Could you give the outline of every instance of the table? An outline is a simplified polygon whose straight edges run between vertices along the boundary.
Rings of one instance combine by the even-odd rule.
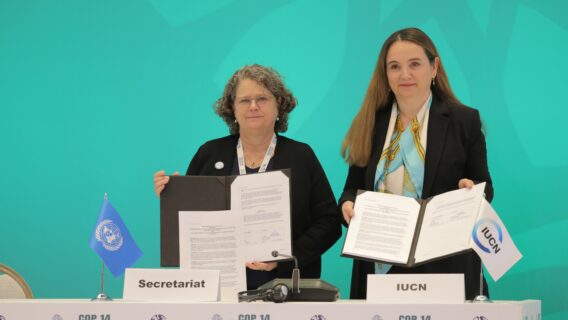
[[[225,302],[205,303],[183,302],[152,302],[119,300],[103,302],[84,300],[50,299],[20,299],[16,300],[0,300],[0,320],[122,320],[183,320],[195,319],[218,320],[270,320],[287,319],[324,320],[343,319],[354,320],[358,319],[379,320],[452,320],[460,319],[469,320],[541,320],[541,300],[507,301],[496,301],[492,303],[482,304],[468,302],[457,304],[383,304],[369,303],[364,300],[339,300],[335,302],[287,302],[278,304],[270,302],[234,303]]]

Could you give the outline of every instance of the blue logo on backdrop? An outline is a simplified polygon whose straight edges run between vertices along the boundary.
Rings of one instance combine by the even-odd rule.
[[[110,220],[106,219],[108,220],[104,220],[97,225],[96,232],[96,237],[97,241],[101,242],[104,248],[109,251],[116,251],[121,248],[123,242],[123,238],[119,227]]]
[[[165,316],[161,314],[155,314],[157,315],[153,315],[150,320],[165,320],[167,319],[166,316]]]
[[[472,237],[476,245],[482,250],[487,253],[491,253],[493,251],[496,255],[500,250],[500,245],[503,240],[503,233],[501,228],[497,222],[493,220],[489,219],[480,219],[475,225],[472,232]]]

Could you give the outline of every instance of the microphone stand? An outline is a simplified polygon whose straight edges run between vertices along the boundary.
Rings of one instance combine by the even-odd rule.
[[[279,256],[287,258],[290,260],[294,260],[295,266],[292,272],[292,293],[295,294],[299,294],[300,292],[300,271],[298,266],[298,262],[296,257],[292,255],[288,255],[279,253],[277,250],[272,251],[272,257],[277,257]]]

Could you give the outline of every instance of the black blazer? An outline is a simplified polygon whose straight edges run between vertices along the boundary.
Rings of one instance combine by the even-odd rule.
[[[477,182],[487,182],[485,192],[487,201],[491,201],[493,197],[493,188],[487,165],[486,146],[485,137],[482,131],[480,117],[477,110],[461,105],[456,105],[444,103],[433,97],[429,115],[424,180],[422,198],[426,198],[457,189],[459,180],[463,178],[467,178]],[[377,165],[386,137],[392,106],[377,110],[372,145],[371,159],[366,167],[350,166],[347,178],[342,195],[339,201],[339,217],[346,226],[341,209],[342,202],[355,200],[357,189],[374,190],[374,177]],[[413,268],[393,267],[389,273],[465,273],[466,298],[471,299],[479,293],[479,278],[481,263],[477,255],[472,250],[464,253],[435,261]],[[362,299],[366,297],[367,286],[366,282],[367,274],[374,273],[374,263],[354,259],[351,287],[351,299]]]
[[[275,151],[272,161],[272,170],[286,169],[290,168],[292,173],[291,182],[291,194],[292,246],[293,254],[297,257],[302,277],[309,278],[319,278],[321,273],[321,255],[331,247],[341,236],[341,227],[340,220],[336,213],[336,201],[329,183],[321,165],[309,145],[292,140],[279,135]],[[236,159],[236,146],[238,142],[238,135],[232,135],[207,142],[201,146],[191,161],[186,175],[230,175]],[[293,262],[279,262],[277,269],[277,278],[290,278],[293,266]],[[225,165],[222,169],[216,169],[215,164],[220,161]]]

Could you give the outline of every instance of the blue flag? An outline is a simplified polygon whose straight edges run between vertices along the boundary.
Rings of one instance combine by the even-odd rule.
[[[133,239],[120,216],[107,199],[105,199],[102,206],[97,222],[90,241],[90,247],[98,254],[115,277],[122,275],[125,269],[129,267],[137,261],[143,254]]]

